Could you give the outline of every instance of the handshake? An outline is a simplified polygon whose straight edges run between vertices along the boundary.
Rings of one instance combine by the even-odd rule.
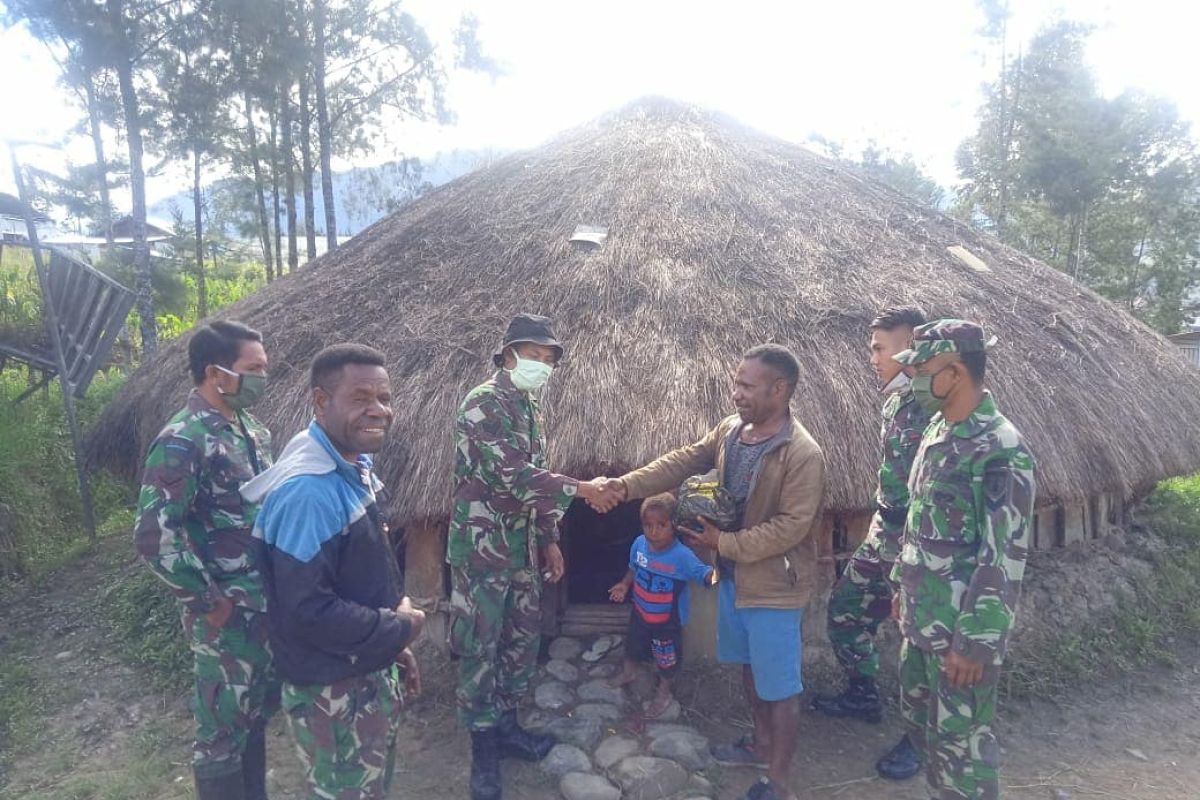
[[[624,482],[616,478],[597,477],[589,481],[580,481],[577,487],[577,496],[585,501],[598,513],[607,513],[627,499],[627,490]]]

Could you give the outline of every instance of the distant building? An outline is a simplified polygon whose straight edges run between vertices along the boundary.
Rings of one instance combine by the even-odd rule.
[[[1168,336],[1167,337],[1183,354],[1192,365],[1200,368],[1200,330],[1196,330]]]
[[[19,198],[10,194],[0,193],[0,244],[7,243],[22,243],[28,240],[26,224]],[[50,222],[47,216],[35,210],[33,214],[35,225],[40,230]]]

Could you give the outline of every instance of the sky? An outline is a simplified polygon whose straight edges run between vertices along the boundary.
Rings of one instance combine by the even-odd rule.
[[[924,170],[946,187],[957,183],[953,152],[973,131],[983,83],[996,77],[999,56],[977,33],[983,19],[973,0],[840,0],[836,2],[609,0],[604,3],[550,0],[410,0],[404,5],[445,48],[462,13],[476,13],[485,50],[506,67],[499,79],[460,71],[450,73],[447,89],[457,122],[449,127],[395,119],[380,150],[355,164],[385,161],[401,155],[426,157],[456,148],[507,150],[533,147],[562,131],[646,95],[663,95],[717,109],[768,133],[800,143],[815,133],[855,151],[871,141],[896,154],[911,153]],[[1039,28],[1062,17],[1094,24],[1088,56],[1106,95],[1136,87],[1171,99],[1200,132],[1200,89],[1194,57],[1200,9],[1176,0],[1010,0],[1012,46],[1026,45]],[[46,48],[20,28],[0,32],[1,137],[58,143],[82,116],[57,83],[57,69]],[[85,139],[56,150],[24,147],[21,157],[52,170],[66,158],[89,161],[90,147]],[[170,165],[147,185],[150,203],[188,187],[185,169]],[[0,165],[0,191],[14,191],[6,153]]]

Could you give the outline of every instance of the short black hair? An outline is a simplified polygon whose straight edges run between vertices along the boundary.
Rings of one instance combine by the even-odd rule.
[[[668,492],[664,492],[645,498],[640,506],[640,514],[643,515],[652,510],[659,510],[665,513],[668,518],[673,516],[677,507],[677,500],[674,494]]]
[[[901,327],[915,328],[926,323],[927,319],[925,314],[920,308],[913,306],[895,306],[881,309],[868,327],[873,330],[877,329],[891,331]]]
[[[217,365],[229,369],[237,359],[243,342],[247,341],[262,342],[262,336],[260,332],[236,321],[216,320],[198,327],[188,344],[188,355],[189,371],[196,385],[204,381],[206,368],[211,365]]]
[[[960,358],[976,386],[982,385],[986,376],[987,353],[983,350],[961,353]]]
[[[310,384],[312,388],[321,387],[329,390],[336,384],[342,370],[346,365],[355,364],[384,367],[387,363],[384,354],[369,346],[357,343],[343,343],[324,348],[313,357],[310,369]]]
[[[778,344],[762,344],[752,348],[744,353],[743,360],[756,359],[775,370],[787,383],[789,388],[789,397],[794,391],[799,381],[799,361],[789,348]]]

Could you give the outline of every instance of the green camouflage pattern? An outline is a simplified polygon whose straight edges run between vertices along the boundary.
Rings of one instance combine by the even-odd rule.
[[[975,323],[959,319],[942,319],[914,328],[913,341],[911,348],[893,356],[894,360],[905,365],[915,365],[925,362],[942,353],[956,352],[960,353],[986,351],[996,344],[996,337],[986,337],[983,328]]]
[[[325,685],[301,686],[283,682],[282,702],[305,773],[310,797],[325,800],[384,800],[393,778],[397,737],[403,705],[398,668],[394,665],[385,669]]]
[[[536,668],[541,636],[540,575],[536,569],[524,568],[499,571],[477,571],[470,568],[452,567],[450,646],[459,657],[459,676],[456,691],[459,722],[470,730],[480,730],[495,726],[502,714],[517,707],[527,691]]]
[[[273,671],[266,613],[235,607],[227,622],[218,628],[209,624],[205,617],[184,610],[184,623],[193,657],[194,679],[192,705],[196,728],[193,765],[198,774],[226,774],[231,763],[236,764],[244,750],[248,731],[255,727],[262,727],[279,706],[279,683]]]
[[[930,415],[917,400],[910,387],[906,386],[888,397],[883,406],[881,436],[881,461],[878,473],[876,497],[877,508],[872,518],[864,546],[870,541],[869,551],[863,554],[868,561],[877,558],[890,565],[899,555],[909,504],[908,484],[912,466],[924,432],[930,421]]]
[[[953,425],[937,414],[926,431],[914,462],[910,482],[910,505],[902,550],[891,575],[901,586],[901,630],[907,640],[921,650],[940,653],[951,649],[985,665],[1001,665],[1015,617],[1028,549],[1035,494],[1034,460],[1017,429],[997,409],[991,394],[986,392],[980,404],[968,418]]]
[[[911,468],[925,428],[929,422],[929,415],[917,401],[909,386],[890,394],[882,407],[881,456],[876,495],[877,509],[872,518],[866,537],[856,550],[833,588],[827,612],[828,634],[836,657],[848,674],[871,678],[878,675],[880,661],[874,638],[881,622],[890,616],[892,591],[889,581],[892,565],[899,553],[909,501],[908,482]]]
[[[241,425],[226,418],[193,389],[186,406],[170,420],[151,445],[146,457],[134,534],[137,551],[157,576],[166,582],[185,609],[196,615],[211,612],[221,595],[243,608],[264,611],[266,602],[260,571],[262,554],[251,533],[258,507],[244,500],[240,493],[241,485],[255,475]],[[271,436],[265,427],[244,411],[238,415],[252,441],[261,471],[271,465]]]
[[[499,370],[492,379],[470,391],[460,406],[455,424],[455,488],[448,536],[447,561],[453,566],[468,566],[475,570],[508,570],[537,565],[536,549],[558,540],[557,525],[575,496],[577,481],[546,470],[546,445],[543,419],[536,398],[515,388],[506,370]]]
[[[927,652],[905,640],[901,647],[900,663],[901,709],[910,740],[924,757],[929,795],[936,800],[998,800],[1000,749],[991,727],[995,716],[999,670],[995,667],[986,667],[982,681],[973,687],[954,689],[944,680],[941,670],[941,655]]]
[[[827,612],[828,623],[827,631],[835,656],[847,674],[873,679],[879,674],[880,660],[874,638],[881,623],[890,617],[892,591],[885,575],[885,567],[872,541],[868,539],[859,546],[832,589]]]

